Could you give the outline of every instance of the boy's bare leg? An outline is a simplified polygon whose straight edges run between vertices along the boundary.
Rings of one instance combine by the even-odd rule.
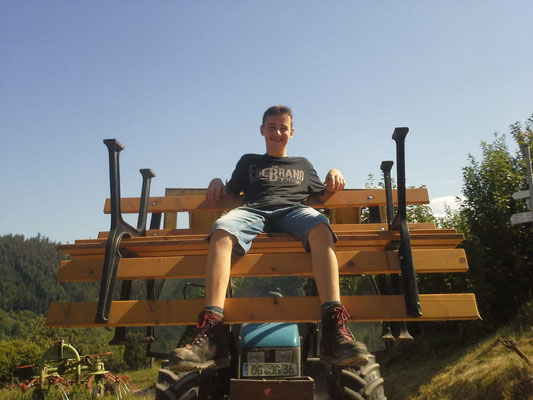
[[[334,243],[330,229],[326,224],[319,224],[312,229],[308,235],[308,240],[311,250],[312,267],[320,298],[321,304],[331,301],[340,301],[339,276],[338,267],[338,263],[334,247]]]
[[[206,306],[215,306],[223,308],[225,301],[230,274],[231,264],[231,256],[234,243],[233,235],[223,230],[216,230],[211,236],[206,265],[206,282],[205,302]]]
[[[320,360],[331,364],[353,366],[362,366],[367,364],[369,355],[367,348],[364,344],[356,341],[345,323],[349,316],[347,312],[340,302],[340,294],[338,264],[334,248],[334,244],[330,229],[326,224],[319,224],[309,232],[308,239],[311,250],[312,267],[322,306],[322,333],[320,345]]]
[[[186,371],[225,367],[230,365],[230,356],[223,323],[223,314],[217,311],[205,309],[200,315],[194,338],[190,343],[171,352],[169,368],[176,371]],[[233,236],[224,230],[216,230],[211,237],[206,265],[206,289],[205,302],[206,306],[215,306],[223,309],[229,280],[231,265],[231,256],[233,245]]]

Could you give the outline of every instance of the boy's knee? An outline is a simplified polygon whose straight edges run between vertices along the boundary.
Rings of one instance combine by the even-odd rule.
[[[210,239],[210,243],[221,242],[225,242],[229,241],[232,245],[233,244],[235,240],[235,236],[232,234],[222,229],[216,229],[211,235]]]
[[[322,244],[333,245],[334,241],[330,227],[325,223],[320,223],[311,229],[308,235],[308,243],[312,246],[314,242],[316,244]]]

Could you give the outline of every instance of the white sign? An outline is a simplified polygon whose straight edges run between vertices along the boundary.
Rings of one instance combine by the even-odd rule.
[[[528,198],[532,195],[531,194],[529,190],[525,191],[523,191],[514,193],[512,196],[513,199],[521,199]]]
[[[529,211],[527,212],[519,213],[511,215],[511,222],[514,224],[518,224],[522,223],[533,222],[533,211]]]

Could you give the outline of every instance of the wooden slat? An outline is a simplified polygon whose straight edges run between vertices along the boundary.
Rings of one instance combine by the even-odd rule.
[[[384,223],[375,224],[365,223],[363,224],[331,224],[330,226],[335,233],[345,232],[366,231],[379,231],[388,230],[388,225]],[[202,235],[206,236],[209,233],[210,229],[170,229],[148,230],[146,235],[147,237],[162,236],[189,235]],[[434,223],[410,223],[408,225],[410,231],[431,230],[435,230],[439,232],[455,233],[457,231],[453,229],[443,229],[437,230]],[[109,231],[101,231],[98,235],[98,239],[106,239],[109,235]],[[78,241],[75,242],[86,242],[86,240]]]
[[[141,243],[180,243],[199,241],[205,241],[207,234],[203,231],[199,232],[196,230],[175,230],[166,235],[138,236],[140,237],[123,238],[122,243],[126,244]],[[372,238],[392,240],[399,240],[400,236],[399,231],[389,231],[380,227],[372,229],[353,229],[349,226],[344,227],[337,225],[334,230],[338,237],[339,241],[354,240],[358,238],[365,239]],[[416,229],[410,232],[410,237],[414,239],[423,239],[440,237],[444,240],[452,238],[463,238],[463,235],[459,233],[454,229]],[[299,241],[296,237],[288,233],[283,233],[260,233],[254,241],[259,242],[286,243]],[[74,244],[58,246],[59,250],[87,244],[101,244],[106,242],[106,237],[92,239],[77,239]],[[175,232],[179,234],[169,234]]]
[[[162,252],[162,256],[191,254],[191,251],[201,254],[207,253],[208,244],[203,237],[196,235],[182,236],[146,237],[141,237],[125,239],[121,242],[121,248],[141,256],[147,256],[156,252]],[[370,232],[362,232],[338,233],[339,240],[336,244],[337,250],[359,250],[369,247],[384,249],[391,241],[397,241],[401,238],[397,232],[388,231]],[[262,234],[255,239],[252,246],[253,252],[272,252],[292,250],[290,251],[303,251],[300,241],[288,234]],[[449,247],[453,248],[463,241],[463,234],[451,232],[427,231],[422,231],[411,232],[411,244],[413,248],[424,246]],[[105,239],[95,239],[90,241],[80,241],[75,244],[59,245],[57,251],[77,257],[88,255],[105,254]]]
[[[207,257],[203,255],[189,256],[138,258],[121,258],[116,279],[129,280],[164,279],[183,278],[187,279],[203,277]],[[243,257],[234,257],[231,270],[231,277],[290,276],[312,276],[310,253],[286,253],[284,254],[249,254]],[[340,275],[385,274],[400,273],[399,255],[396,251],[363,251],[347,252],[339,251],[337,255]],[[468,268],[466,257],[463,249],[446,249],[444,250],[413,250],[413,259],[416,272],[422,273],[466,272]],[[103,267],[103,258],[98,259],[76,260],[63,261],[58,271],[57,280],[62,282],[77,281],[100,281]]]
[[[202,210],[205,211],[221,211],[231,209],[237,207],[242,204],[242,198],[237,196],[227,197],[221,200],[214,206],[209,205],[206,200],[204,194],[157,197],[151,197],[149,201],[149,207],[148,212],[181,212]],[[385,190],[381,189],[349,189],[342,191],[328,194],[320,201],[310,198],[308,205],[317,208],[345,208],[379,206],[386,205]],[[429,196],[426,188],[406,189],[406,200],[408,204],[429,204]],[[139,210],[140,198],[121,198],[121,208],[123,213],[138,213]],[[106,199],[104,210],[105,213],[110,213],[110,199]],[[397,191],[393,189],[393,194],[394,202],[397,203]]]
[[[51,303],[46,321],[48,326],[68,326],[77,327],[100,326],[136,326],[191,325],[196,323],[197,317],[204,305],[204,299],[188,299],[190,300],[126,301],[114,301],[111,306],[109,324],[94,324],[97,302],[71,303]],[[350,321],[421,321],[444,320],[467,320],[480,318],[474,294],[420,294],[422,317],[416,318],[407,316],[403,295],[367,296],[344,296],[340,299],[351,315]],[[320,318],[320,303],[318,297],[277,297],[273,298],[232,298],[225,301],[225,322],[230,323],[259,322],[318,322]]]
[[[353,207],[351,208],[334,208],[330,210],[329,216],[330,222],[337,224],[352,224],[357,223],[357,224],[361,223],[361,213],[362,207]]]

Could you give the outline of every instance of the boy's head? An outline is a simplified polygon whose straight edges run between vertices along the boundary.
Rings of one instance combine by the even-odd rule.
[[[291,119],[291,126],[290,126],[292,129],[292,120],[293,118],[292,111],[288,106],[280,105],[275,105],[277,106],[272,106],[270,107],[264,112],[262,122],[262,126],[264,126],[266,121],[267,117],[277,115],[283,114],[288,115]]]
[[[292,127],[292,112],[290,108],[285,106],[273,106],[266,110],[263,116],[263,122],[260,128],[261,134],[265,139],[267,154],[273,157],[286,157],[287,155],[286,149],[289,139],[291,139],[294,133],[294,129]]]

